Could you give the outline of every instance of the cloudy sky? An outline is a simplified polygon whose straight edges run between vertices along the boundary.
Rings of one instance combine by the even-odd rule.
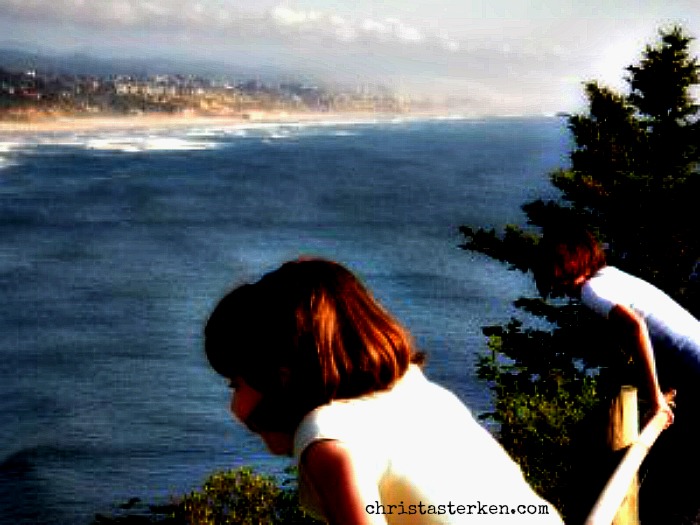
[[[24,43],[30,47],[92,53],[97,56],[154,56],[207,59],[250,67],[279,68],[325,79],[356,82],[383,82],[407,94],[464,99],[475,110],[501,114],[546,113],[575,110],[581,106],[581,81],[595,78],[618,89],[622,87],[623,67],[637,60],[645,44],[655,41],[658,28],[680,23],[689,34],[700,38],[700,0],[201,0],[0,0],[0,42]]]

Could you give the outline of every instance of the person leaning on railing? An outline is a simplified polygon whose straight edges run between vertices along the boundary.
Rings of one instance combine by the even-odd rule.
[[[253,284],[245,284],[228,293],[215,308],[205,327],[205,350],[212,367],[229,381],[233,391],[231,409],[236,418],[261,437],[272,453],[296,457],[299,467],[299,489],[303,507],[330,524],[376,525],[385,524],[465,524],[562,525],[558,512],[530,488],[520,469],[488,431],[479,425],[467,407],[452,393],[426,378],[409,333],[377,302],[356,276],[340,264],[318,259],[290,261]]]
[[[539,255],[535,271],[537,287],[543,297],[556,297],[567,296],[580,299],[581,303],[596,313],[606,318],[628,342],[641,366],[651,397],[653,413],[664,412],[667,416],[667,426],[673,422],[674,415],[660,386],[657,373],[657,360],[663,352],[664,362],[674,369],[662,371],[678,386],[679,400],[690,390],[696,391],[700,382],[700,321],[658,288],[643,280],[606,263],[605,253],[600,243],[589,231],[581,228],[561,227],[546,229],[538,247]]]

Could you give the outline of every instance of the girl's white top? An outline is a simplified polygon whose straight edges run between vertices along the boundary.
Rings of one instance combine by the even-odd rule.
[[[601,269],[583,285],[581,292],[582,303],[597,313],[607,318],[611,310],[618,304],[629,307],[645,320],[652,341],[677,350],[690,355],[683,356],[687,359],[697,358],[700,347],[700,322],[661,290],[647,282],[611,266],[606,266]]]
[[[488,431],[478,424],[466,406],[451,392],[427,380],[420,368],[412,365],[404,376],[389,390],[349,400],[337,400],[314,410],[303,419],[295,435],[294,454],[298,461],[309,445],[320,440],[337,440],[351,456],[365,510],[373,523],[404,524],[535,524],[542,525],[563,523],[556,509],[536,494],[524,479],[520,469]],[[307,481],[300,461],[299,489],[302,503],[312,514],[322,518],[322,503]]]

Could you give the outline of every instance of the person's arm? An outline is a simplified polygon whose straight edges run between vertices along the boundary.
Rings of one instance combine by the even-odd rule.
[[[387,525],[384,516],[367,512],[366,505],[380,501],[377,480],[363,480],[356,467],[349,452],[340,442],[332,440],[316,441],[303,452],[300,471],[315,492],[321,502],[324,514],[330,525]]]
[[[664,411],[668,416],[668,425],[673,422],[673,413],[660,387],[658,380],[652,344],[645,321],[633,310],[625,305],[617,304],[610,310],[609,319],[619,327],[622,334],[630,338],[640,360],[655,411]]]

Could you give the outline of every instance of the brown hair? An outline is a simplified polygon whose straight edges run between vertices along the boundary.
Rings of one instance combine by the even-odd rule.
[[[569,228],[559,227],[546,230],[538,245],[538,259],[534,269],[536,285],[541,295],[546,298],[557,287],[564,283],[570,284],[580,276],[589,277],[606,265],[605,253],[596,238],[587,230],[574,227]]]
[[[215,308],[205,327],[205,350],[210,363],[219,374],[231,379],[240,376],[267,399],[271,415],[264,424],[292,430],[307,412],[334,399],[352,398],[388,388],[404,374],[411,362],[419,362],[421,354],[416,352],[409,334],[372,296],[359,280],[348,270],[337,263],[319,259],[304,259],[286,263],[254,284],[247,284],[235,289],[225,296]]]

